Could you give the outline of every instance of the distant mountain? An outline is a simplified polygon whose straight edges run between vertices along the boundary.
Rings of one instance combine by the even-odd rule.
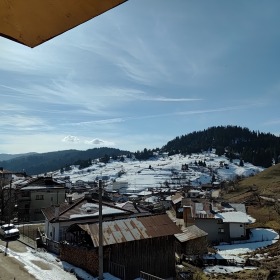
[[[33,155],[37,153],[29,152],[31,153],[19,154],[3,154],[5,153],[0,154],[0,161],[5,161],[20,157],[25,156]]]
[[[211,127],[202,131],[195,132],[185,135],[179,136],[169,142],[160,149],[159,148],[150,150],[145,149],[134,153],[136,159],[141,160],[146,160],[152,157],[157,152],[166,152],[170,155],[180,154],[185,155],[215,149],[217,155],[224,155],[231,161],[234,159],[239,159],[241,164],[248,162],[255,166],[270,167],[273,163],[277,164],[279,162],[280,148],[280,137],[274,135],[269,133],[262,133],[258,131],[250,131],[249,129],[236,126],[218,126],[216,127]],[[66,169],[71,165],[75,164],[80,166],[80,168],[85,168],[90,165],[90,160],[100,158],[104,162],[108,162],[111,156],[113,157],[132,154],[130,152],[112,148],[96,148],[85,151],[69,150],[45,153],[33,153],[17,155],[0,154],[0,167],[17,172],[25,171],[28,175],[35,175],[61,169]]]
[[[87,161],[93,160],[101,157],[107,158],[111,156],[119,156],[129,154],[131,153],[127,151],[122,151],[118,149],[112,148],[95,148],[84,151],[74,150],[68,150],[52,152],[44,153],[28,154],[24,154],[18,157],[13,158],[9,160],[0,161],[0,167],[9,170],[16,172],[25,172],[29,175],[35,175],[52,171],[60,169],[76,163],[79,164],[83,164]]]
[[[260,166],[267,167],[271,166],[273,162],[278,164],[280,152],[280,137],[274,135],[269,133],[261,133],[258,131],[250,131],[249,129],[236,126],[218,126],[216,127],[212,127],[202,131],[195,132],[175,138],[167,143],[162,149],[162,150],[171,154],[175,154],[179,153],[186,154],[195,153],[214,148],[216,149],[216,153],[220,155],[225,153],[229,159],[238,158],[251,163],[256,166]]]

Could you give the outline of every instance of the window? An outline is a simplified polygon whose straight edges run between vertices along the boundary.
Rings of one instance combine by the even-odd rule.
[[[217,219],[217,224],[222,224],[223,222],[223,220],[221,219]]]
[[[21,196],[24,197],[30,197],[30,192],[26,191],[25,191],[23,192],[22,192]]]
[[[224,233],[224,228],[219,228],[218,231],[220,233]]]
[[[242,223],[241,225],[240,223],[240,227],[243,227]]]
[[[36,195],[36,200],[44,200],[44,195]]]

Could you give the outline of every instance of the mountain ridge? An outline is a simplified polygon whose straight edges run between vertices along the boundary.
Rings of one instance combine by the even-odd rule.
[[[251,163],[256,166],[268,167],[279,162],[280,148],[280,137],[274,135],[269,133],[264,133],[257,131],[251,131],[247,128],[229,125],[227,126],[216,126],[205,129],[201,131],[195,131],[186,135],[178,136],[172,140],[168,141],[162,148],[148,149],[145,148],[143,151],[137,151],[133,153],[136,158],[140,160],[146,160],[152,157],[155,152],[165,152],[171,155],[180,153],[185,155],[209,150],[215,148],[217,154],[221,155],[225,154],[230,160],[239,159],[241,163],[245,161]],[[0,167],[14,171],[20,172],[24,171],[28,174],[35,175],[60,169],[75,164],[86,166],[90,163],[87,161],[103,157],[104,162],[113,156],[127,156],[132,154],[132,152],[113,148],[104,147],[102,148],[95,148],[82,151],[72,149],[68,150],[43,153],[32,153],[22,154],[4,161],[0,161]]]

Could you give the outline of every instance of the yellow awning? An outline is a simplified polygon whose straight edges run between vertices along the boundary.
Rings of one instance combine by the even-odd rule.
[[[128,0],[0,0],[0,35],[7,38],[30,47],[34,47],[43,43],[101,14],[127,1]]]

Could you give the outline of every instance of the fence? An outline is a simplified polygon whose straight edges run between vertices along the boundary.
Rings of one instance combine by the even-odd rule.
[[[156,276],[140,271],[140,279],[143,280],[165,280],[162,278],[160,278]]]
[[[125,267],[126,266],[122,265],[112,262],[110,262],[109,265],[109,272],[113,275],[122,279],[126,279],[125,276]]]
[[[38,230],[41,226],[42,229],[43,225],[41,224],[21,224],[23,225],[19,225],[18,228],[20,232],[20,240],[24,243],[28,244],[30,247],[37,248],[37,244]]]
[[[47,238],[46,237],[45,246],[47,250],[48,251],[49,251],[58,255],[59,255],[60,251],[60,243],[49,239]]]

